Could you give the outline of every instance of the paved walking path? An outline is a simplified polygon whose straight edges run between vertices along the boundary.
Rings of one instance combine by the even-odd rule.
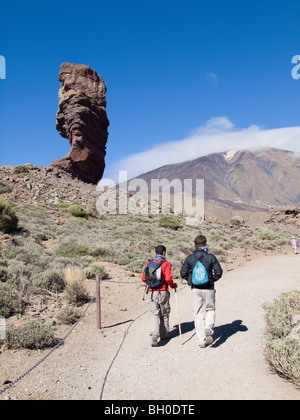
[[[283,292],[300,288],[300,255],[293,254],[268,257],[249,262],[235,271],[229,272],[216,284],[217,294],[217,320],[215,332],[215,342],[211,348],[201,349],[196,345],[196,337],[194,333],[190,299],[190,289],[186,286],[178,294],[184,343],[181,347],[178,334],[176,309],[173,291],[171,300],[172,310],[170,325],[175,327],[171,335],[171,339],[158,348],[151,348],[148,333],[149,314],[145,315],[132,324],[125,341],[109,374],[103,396],[103,400],[142,399],[150,400],[161,399],[173,400],[230,399],[277,399],[281,400],[292,399],[300,400],[300,391],[284,380],[270,372],[262,352],[263,336],[265,327],[263,303],[272,300]]]

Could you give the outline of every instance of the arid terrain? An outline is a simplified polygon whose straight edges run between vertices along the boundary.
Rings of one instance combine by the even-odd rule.
[[[196,344],[191,310],[189,287],[181,284],[178,291],[178,298],[184,345],[180,344],[175,300],[172,292],[171,339],[156,349],[151,348],[148,333],[148,302],[142,300],[144,289],[138,278],[111,263],[104,264],[110,279],[102,283],[101,291],[102,301],[102,331],[96,329],[96,308],[94,303],[85,317],[62,346],[58,349],[43,363],[16,385],[2,395],[0,399],[77,399],[90,400],[95,399],[116,400],[163,399],[167,400],[234,399],[275,399],[300,399],[300,392],[286,381],[270,371],[262,353],[265,325],[262,304],[273,299],[281,293],[299,287],[300,258],[290,252],[279,255],[269,255],[252,259],[251,254],[247,262],[243,259],[216,284],[217,294],[217,323],[214,336],[215,341],[211,348],[201,349]],[[32,366],[45,355],[48,351],[10,350],[0,353],[1,372],[0,383],[12,381]],[[151,386],[154,375],[162,385],[159,389]],[[282,267],[289,267],[285,272],[285,282],[281,282],[283,271]],[[92,294],[95,286],[92,281],[89,286]],[[153,389],[149,396],[149,388]]]
[[[13,293],[14,299],[9,304],[5,325],[19,332],[29,320],[52,329],[57,342],[66,336],[87,306],[95,292],[95,275],[103,277],[101,288],[102,331],[96,329],[96,304],[92,302],[86,314],[62,345],[29,374],[0,396],[0,400],[13,399],[183,399],[299,399],[299,392],[290,384],[270,372],[262,351],[265,325],[262,304],[272,300],[282,292],[299,288],[299,255],[293,255],[290,245],[291,236],[300,234],[300,211],[297,206],[273,207],[267,212],[252,213],[250,218],[231,207],[225,222],[210,216],[198,226],[185,225],[185,215],[119,214],[98,215],[96,203],[100,193],[94,186],[83,182],[55,168],[46,168],[29,165],[0,167],[0,195],[18,218],[18,227],[11,232],[0,235],[0,278],[1,294]],[[193,240],[199,232],[207,236],[210,251],[217,255],[224,269],[224,278],[217,284],[218,304],[218,316],[213,347],[201,352],[195,342],[188,286],[181,283],[179,276],[181,262],[193,249]],[[167,246],[167,257],[172,263],[173,277],[180,285],[178,293],[184,345],[180,346],[174,296],[172,302],[171,339],[157,349],[150,348],[148,332],[148,304],[140,278],[146,260],[153,255],[155,246],[161,242]],[[0,351],[0,389],[5,387],[25,373],[49,353],[49,348],[41,350],[15,349],[4,343]],[[68,272],[80,274],[88,299],[75,305],[69,303],[64,276]],[[154,370],[166,386],[157,396],[148,392]],[[170,377],[178,386],[174,389],[166,384]],[[282,267],[288,267],[288,271],[282,272]],[[220,375],[224,380],[224,385],[219,381]]]

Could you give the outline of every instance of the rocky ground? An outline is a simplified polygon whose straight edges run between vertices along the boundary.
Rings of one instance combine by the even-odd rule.
[[[0,167],[0,188],[2,196],[14,202],[30,203],[33,205],[37,205],[55,208],[59,202],[75,202],[84,206],[88,209],[95,205],[95,197],[97,197],[96,186],[82,182],[78,179],[63,171],[57,168],[34,166],[30,164],[17,167],[9,166],[4,166]]]

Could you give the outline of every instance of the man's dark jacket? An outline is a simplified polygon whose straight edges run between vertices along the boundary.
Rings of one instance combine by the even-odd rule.
[[[193,288],[214,290],[214,282],[218,281],[222,277],[223,271],[218,260],[213,254],[209,253],[207,247],[202,248],[196,248],[193,254],[189,255],[186,259],[183,265],[180,273],[182,278],[187,280],[189,285]],[[192,273],[195,266],[197,262],[201,257],[202,263],[205,267],[207,271],[209,280],[208,284],[196,286],[192,284]]]

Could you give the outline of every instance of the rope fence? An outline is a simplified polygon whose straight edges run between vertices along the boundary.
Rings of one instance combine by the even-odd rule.
[[[99,278],[97,280],[96,291],[86,308],[80,317],[67,334],[41,359],[33,366],[15,380],[9,383],[7,386],[0,390],[0,395],[7,391],[16,384],[24,378],[34,370],[40,365],[56,350],[61,346],[63,345],[65,341],[70,335],[78,325],[84,317],[88,311],[90,307],[99,293],[101,284],[102,283],[102,279],[101,278],[101,282]]]

